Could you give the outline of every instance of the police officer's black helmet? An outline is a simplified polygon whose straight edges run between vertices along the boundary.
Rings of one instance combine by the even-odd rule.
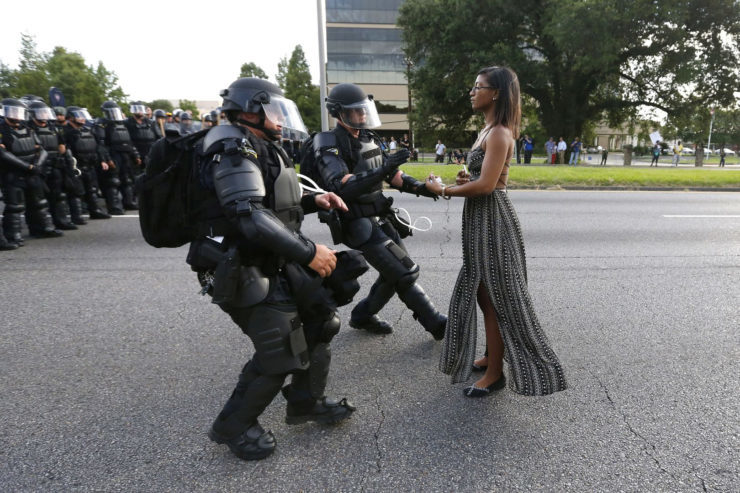
[[[167,115],[166,114],[165,110],[161,109],[156,109],[153,113],[153,117],[156,118],[163,117],[161,118],[166,118]]]
[[[103,113],[103,117],[108,120],[117,121],[123,121],[124,119],[123,114],[119,106],[113,101],[106,101],[101,105],[101,109]]]
[[[364,91],[357,85],[349,83],[342,83],[332,88],[326,100],[326,107],[331,116],[341,121],[348,126],[359,129],[368,129],[380,126],[380,122],[372,95],[366,95]]]
[[[220,94],[223,99],[221,111],[226,113],[230,121],[235,121],[238,113],[243,112],[258,114],[274,123],[299,135],[307,137],[308,133],[295,103],[291,100],[284,97],[283,92],[278,86],[264,79],[250,77],[237,79],[226,89],[222,90]],[[257,128],[264,129],[262,121]]]
[[[52,108],[54,109],[55,115],[60,116],[66,116],[67,111],[65,107],[61,106],[56,106]]]
[[[29,102],[28,106],[31,117],[38,121],[42,121],[55,120],[55,115],[54,113],[43,100],[34,100]]]
[[[209,114],[204,115],[203,120],[208,122],[212,122],[214,121],[211,113],[207,113]]]
[[[21,100],[13,98],[4,98],[0,103],[2,105],[4,117],[10,120],[28,121],[28,110],[26,105]]]
[[[283,92],[281,88],[265,79],[248,77],[250,78],[241,78],[231,83],[228,88],[221,91],[220,96],[224,99],[221,109],[224,113],[233,110],[259,114],[261,112],[263,104],[269,104],[272,97],[276,96],[283,97]]]
[[[181,120],[192,120],[192,117],[189,112],[186,111],[182,111],[179,116]]]
[[[363,101],[367,96],[365,92],[357,85],[350,83],[341,83],[332,88],[326,100],[326,107],[332,117],[339,118],[339,113],[342,107]]]

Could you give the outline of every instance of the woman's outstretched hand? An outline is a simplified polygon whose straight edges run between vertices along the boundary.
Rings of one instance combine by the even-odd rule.
[[[470,174],[468,173],[464,170],[460,170],[457,174],[456,179],[456,185],[462,185],[469,182],[470,180]]]
[[[441,195],[442,189],[442,184],[437,181],[437,177],[432,173],[426,179],[425,185],[428,190],[437,195]]]

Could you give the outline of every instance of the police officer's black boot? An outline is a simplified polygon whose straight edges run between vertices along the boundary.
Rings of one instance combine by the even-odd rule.
[[[349,325],[354,328],[377,334],[389,334],[394,331],[391,325],[377,316],[377,314],[388,302],[395,293],[395,289],[393,285],[385,281],[381,278],[378,278],[371,288],[367,297],[359,302],[352,311]]]
[[[286,423],[290,425],[302,424],[311,421],[323,424],[330,425],[336,424],[351,417],[356,408],[344,398],[340,400],[330,398],[323,396],[317,399],[312,397],[307,393],[295,390],[292,384],[283,388],[282,392],[288,403],[286,411]]]
[[[245,365],[240,375],[239,381],[231,396],[214,422],[208,434],[209,438],[213,441],[220,444],[226,444],[235,455],[244,460],[258,460],[266,457],[273,453],[276,445],[275,438],[271,431],[266,431],[259,425],[257,418],[275,397],[285,379],[285,375],[264,375],[260,373],[255,363],[251,361]]]
[[[138,210],[138,204],[134,195],[133,187],[129,185],[125,185],[121,187],[123,208],[126,210]]]
[[[109,214],[114,215],[123,215],[125,214],[122,203],[120,194],[118,190],[114,187],[107,187],[103,192]]]
[[[66,195],[61,193],[56,199],[54,203],[49,205],[54,205],[50,212],[51,212],[54,225],[57,229],[64,230],[74,230],[78,229],[71,219],[71,214]]]
[[[69,209],[72,223],[76,225],[84,225],[88,223],[82,216],[82,200],[78,197],[70,197],[68,201]]]
[[[311,421],[330,425],[338,423],[350,417],[355,410],[354,406],[348,402],[346,398],[339,400],[326,397],[324,393],[327,384],[331,355],[330,344],[321,342],[314,345],[309,351],[310,364],[307,370],[296,371],[293,375],[291,384],[284,387],[281,391],[287,402],[286,417],[286,423],[291,425],[304,423]],[[306,331],[310,333],[312,328],[307,326]]]
[[[86,202],[90,219],[96,220],[99,219],[110,219],[111,215],[103,211],[98,203],[97,197],[95,193],[90,193],[86,198]]]
[[[0,251],[14,250],[15,249],[19,248],[17,244],[15,243],[9,242],[5,237],[4,233],[0,230]]]
[[[39,238],[50,238],[63,236],[63,232],[55,228],[48,207],[48,202],[44,199],[34,204],[30,204],[27,216],[29,231],[31,236]]]
[[[425,329],[432,335],[435,340],[442,340],[445,334],[447,317],[436,310],[431,301],[423,290],[418,284],[415,283],[404,290],[398,292],[399,297],[408,308],[412,310],[414,318],[418,320]]]
[[[21,215],[24,209],[22,206],[17,206],[14,204],[7,204],[3,212],[3,232],[4,236],[11,245],[15,245],[18,247],[24,246],[24,242],[21,227]]]

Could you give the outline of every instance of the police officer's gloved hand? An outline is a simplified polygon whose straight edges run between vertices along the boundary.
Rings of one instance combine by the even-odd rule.
[[[393,171],[403,164],[407,162],[409,158],[410,154],[409,149],[401,149],[394,153],[387,156],[384,163],[384,167],[389,173]]]

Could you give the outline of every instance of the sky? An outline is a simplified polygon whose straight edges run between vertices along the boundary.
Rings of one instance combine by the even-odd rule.
[[[31,11],[44,13],[34,16],[25,2],[4,2],[2,9],[3,25],[0,29],[0,61],[14,69],[18,67],[21,32],[34,36],[38,52],[51,52],[57,45],[82,55],[88,65],[96,66],[101,61],[118,76],[120,85],[131,101],[160,99],[219,100],[219,91],[238,78],[241,65],[251,61],[263,69],[274,83],[279,59],[289,57],[296,45],[300,44],[305,52],[314,83],[318,85],[318,45],[316,0],[274,0],[270,2],[251,0],[213,0],[191,4],[182,1],[126,0],[116,4],[118,9],[108,8],[114,4],[85,0],[66,2],[36,0]]]

